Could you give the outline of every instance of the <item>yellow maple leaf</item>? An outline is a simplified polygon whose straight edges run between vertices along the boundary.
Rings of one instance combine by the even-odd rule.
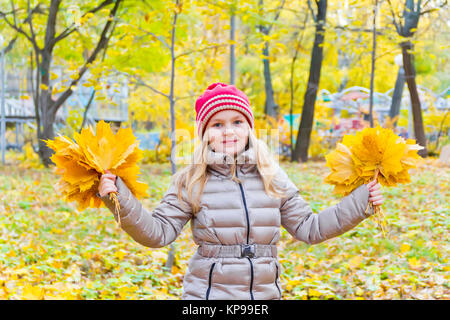
[[[341,143],[337,143],[336,149],[326,155],[326,164],[332,171],[325,177],[324,181],[335,186],[334,193],[341,194],[345,196],[349,194],[358,187],[375,179],[383,186],[394,186],[400,183],[407,183],[411,182],[408,170],[417,166],[421,162],[421,158],[416,152],[424,148],[416,144],[414,140],[410,139],[406,140],[396,134],[391,130],[378,126],[374,128],[366,128],[357,132],[353,135],[345,135]],[[378,216],[382,214],[378,206],[373,206],[377,214],[375,216],[384,234],[384,229],[385,221]]]
[[[421,266],[421,261],[415,257],[413,257],[408,259],[408,263],[410,267],[410,268],[415,269],[419,269]]]
[[[400,251],[403,253],[404,253],[410,250],[411,246],[407,243],[403,243],[400,247]]]
[[[26,300],[40,300],[44,299],[45,291],[44,289],[38,286],[35,286],[28,284],[23,288],[22,294],[22,298]]]
[[[349,265],[351,268],[355,268],[360,266],[363,260],[363,257],[359,255],[355,256],[349,260]]]
[[[97,125],[95,134],[91,127],[85,128],[79,133],[75,133],[73,142],[70,138],[61,135],[53,140],[46,140],[47,145],[56,152],[51,158],[57,168],[56,173],[62,176],[58,184],[58,190],[62,192],[67,201],[77,201],[80,210],[90,207],[98,208],[104,203],[96,196],[101,175],[107,170],[120,177],[137,198],[141,198],[147,195],[146,191],[148,187],[145,183],[137,181],[140,171],[137,163],[142,157],[142,152],[138,147],[139,143],[133,134],[131,128],[120,128],[115,135],[109,124],[101,120]]]
[[[115,252],[114,257],[118,258],[119,260],[123,260],[123,259],[127,253],[127,252],[123,250],[119,250]]]
[[[309,288],[308,291],[308,296],[313,297],[318,297],[322,296],[322,293],[319,291],[315,289]]]
[[[397,136],[392,130],[379,127],[375,128],[366,128],[358,132],[354,135],[347,135],[343,137],[342,143],[338,143],[336,149],[326,156],[327,164],[331,169],[331,173],[325,178],[325,182],[336,185],[335,192],[346,195],[361,185],[369,182],[376,176],[381,185],[391,186],[410,181],[408,170],[417,166],[422,159],[416,152],[423,148],[415,143],[412,139],[405,140],[401,137]]]
[[[326,179],[327,182],[336,182],[340,184],[344,183],[347,184],[352,183],[358,178],[358,174],[355,168],[351,155],[351,151],[344,144],[338,143],[335,151],[331,153],[326,156],[327,165],[333,168],[333,171]]]

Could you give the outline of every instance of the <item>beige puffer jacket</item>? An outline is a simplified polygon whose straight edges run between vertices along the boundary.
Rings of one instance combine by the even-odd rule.
[[[276,244],[280,237],[280,226],[284,227],[294,238],[309,244],[315,244],[339,235],[352,228],[368,216],[364,212],[368,204],[369,191],[366,185],[360,186],[337,204],[324,210],[318,214],[314,214],[309,206],[299,194],[299,190],[279,166],[279,175],[285,187],[289,187],[288,196],[283,199],[276,199],[267,195],[255,161],[254,149],[250,148],[238,155],[237,176],[242,183],[231,180],[230,157],[224,154],[210,151],[208,155],[208,171],[210,175],[201,198],[201,210],[194,216],[183,192],[184,197],[182,202],[178,201],[176,188],[171,185],[158,206],[151,212],[142,207],[141,203],[132,195],[119,176],[116,181],[120,206],[121,226],[131,237],[142,245],[155,248],[165,246],[175,240],[187,222],[191,220],[191,227],[195,243],[199,246],[189,263],[184,279],[182,299],[280,299],[282,295],[279,277],[281,270],[276,251]],[[101,198],[109,209],[114,212],[114,204],[106,196]]]

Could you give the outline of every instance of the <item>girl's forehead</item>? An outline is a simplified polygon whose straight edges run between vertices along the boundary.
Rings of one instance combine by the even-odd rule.
[[[243,117],[242,113],[239,112],[234,110],[224,110],[218,112],[212,116],[211,120],[227,120],[231,118],[238,118]]]

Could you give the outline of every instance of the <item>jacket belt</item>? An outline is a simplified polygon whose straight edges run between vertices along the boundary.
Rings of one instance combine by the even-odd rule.
[[[221,245],[203,244],[199,246],[198,251],[199,254],[204,257],[225,258],[246,258],[269,257],[277,257],[277,249],[276,245],[251,244],[233,245]]]

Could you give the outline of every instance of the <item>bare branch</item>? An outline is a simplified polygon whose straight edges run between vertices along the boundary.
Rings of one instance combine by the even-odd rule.
[[[427,0],[424,4],[422,8],[425,8],[430,1],[431,0]],[[419,6],[419,12],[421,8]]]
[[[15,23],[11,23],[7,18],[5,13],[1,12],[0,11],[0,16],[2,16],[5,21],[11,28],[15,30],[19,33],[25,36],[29,41],[33,43],[33,39],[21,28],[16,25]]]
[[[190,96],[186,96],[175,98],[174,101],[175,101],[187,99],[193,98],[198,96],[196,95],[188,95]]]
[[[432,12],[437,11],[442,8],[446,6],[447,4],[447,0],[445,0],[442,4],[434,8],[429,9],[419,13],[421,14],[419,15],[424,15]],[[426,1],[428,2],[423,6],[426,7],[426,4],[430,1]]]
[[[27,10],[29,19],[27,19],[27,21],[29,25],[31,36],[30,36],[33,40],[34,43],[36,43],[36,48],[37,46],[36,35],[35,35],[32,23],[32,16],[31,11],[30,0],[28,0],[27,3]]]
[[[109,41],[112,36],[112,32],[108,37],[107,34],[111,26],[113,20],[117,13],[120,3],[124,0],[116,0],[115,4],[106,23],[96,47],[84,64],[80,69],[78,73],[78,77],[72,81],[68,88],[55,102],[52,107],[54,109],[58,108],[65,102],[72,92],[71,87],[76,85],[87,70],[88,69],[88,65],[92,63],[96,58],[100,51],[106,47]]]
[[[170,45],[166,42],[163,36],[159,36],[150,31],[148,31],[139,27],[137,29],[143,32],[147,35],[149,35],[155,38],[161,42],[166,48],[170,49]]]
[[[12,50],[13,47],[15,42],[17,41],[18,37],[19,36],[15,36],[8,44],[4,50],[4,54],[5,54]]]
[[[221,44],[217,45],[206,47],[202,49],[188,51],[180,54],[174,57],[176,58],[173,59],[177,59],[182,56],[188,55],[195,52],[202,52],[211,49],[215,49],[221,47],[226,47],[229,45],[227,44]]]
[[[283,1],[279,7],[276,9],[278,10],[274,18],[274,21],[275,23],[278,19],[285,4],[285,0],[283,0]],[[268,32],[269,34],[274,24],[273,22],[269,27]]]
[[[15,25],[17,24],[15,12],[14,1],[12,0],[10,1],[11,5],[13,14],[14,23]]]
[[[311,2],[312,1],[308,0],[307,3],[312,15],[312,17],[315,23],[317,23],[317,18],[316,14],[313,9],[311,3]]]
[[[345,26],[335,25],[337,26],[330,26],[331,29],[338,29],[352,32],[356,32],[373,33],[373,30],[365,28],[353,28]],[[384,35],[384,31],[383,33],[380,29],[377,29],[376,34],[379,35]]]
[[[392,4],[390,0],[387,0],[388,4],[389,3],[391,14],[393,19],[393,23],[396,29],[399,34],[401,33],[402,26],[400,21],[397,23],[394,10]]]
[[[419,13],[420,12],[421,4],[421,0],[418,0],[417,5],[416,12]]]
[[[33,46],[36,52],[40,52],[40,48],[38,47],[37,43],[33,34],[31,36],[27,33],[22,28],[17,25],[16,12],[22,11],[20,10],[22,9],[17,9],[17,11],[14,7],[14,3],[15,2],[11,1],[12,11],[7,13],[1,12],[0,13],[0,17],[3,17],[6,23],[13,29],[19,33],[25,36],[27,40],[29,40]],[[26,19],[24,19],[23,23],[25,23],[30,22],[34,13],[43,13],[40,9],[40,3],[39,3],[31,10],[26,10],[28,11],[28,15]],[[13,16],[13,23],[12,23],[7,19],[7,15],[9,15],[10,14],[14,15]]]
[[[155,92],[156,93],[161,95],[169,99],[169,95],[162,92],[156,89],[150,85],[148,84],[140,78],[134,75],[133,75],[122,73],[129,77],[131,77],[135,84],[138,84],[143,86]]]
[[[64,30],[57,36],[53,39],[53,45],[62,40],[74,32],[77,28],[77,26],[73,22],[72,25],[68,27]],[[92,9],[84,13],[81,17],[85,17],[88,13],[95,13],[114,2],[112,1],[114,0],[105,0],[105,1],[95,8]]]

